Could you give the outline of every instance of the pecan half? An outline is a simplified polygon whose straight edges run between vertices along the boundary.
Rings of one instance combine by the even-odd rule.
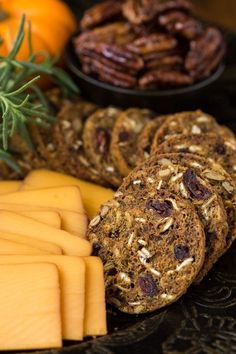
[[[201,23],[192,17],[182,12],[178,11],[173,11],[162,15],[158,18],[158,23],[166,29],[171,33],[176,34],[178,34],[190,40],[195,38],[203,33],[203,27]]]
[[[83,50],[92,51],[98,55],[110,60],[116,63],[121,65],[126,68],[131,69],[134,71],[138,71],[143,68],[144,64],[144,63],[141,57],[133,53],[129,52],[125,48],[121,47],[123,46],[111,45],[105,43],[90,42],[86,43],[83,43],[83,46],[78,47],[76,50],[78,55],[83,54]]]
[[[158,15],[159,15],[165,12],[173,10],[181,10],[186,12],[190,12],[193,10],[193,6],[189,1],[183,0],[169,0],[171,1],[167,1],[160,3],[158,3],[155,8],[155,14]]]
[[[185,63],[185,67],[189,72],[196,71],[199,66],[205,61],[213,56],[221,47],[223,40],[221,33],[215,28],[211,27],[207,27],[204,32],[201,36],[195,39],[190,42],[190,50],[186,58]]]
[[[75,38],[74,43],[75,47],[79,47],[85,43],[93,41],[99,42],[112,43],[121,44],[125,44],[135,39],[136,35],[132,28],[130,24],[122,22],[117,22],[110,24],[100,27],[98,27],[92,30],[84,32]]]
[[[119,1],[108,0],[108,1],[103,2],[92,7],[88,10],[85,13],[80,23],[81,28],[84,29],[92,28],[114,17],[119,15],[121,12],[121,2]]]
[[[120,72],[106,65],[105,65],[98,60],[96,60],[92,58],[88,58],[88,62],[85,64],[88,66],[88,70],[92,73],[98,75],[99,79],[100,79],[105,82],[118,86],[126,88],[132,88],[136,86],[137,84],[137,79],[131,75],[128,74],[123,72]]]
[[[160,69],[156,70],[153,70],[149,71],[142,76],[139,81],[139,87],[143,89],[155,87],[155,86],[162,87],[175,87],[189,85],[193,83],[193,78],[192,78],[188,75],[178,71],[169,69]]]
[[[156,14],[155,7],[156,9],[157,1],[155,0],[128,0],[123,4],[122,9],[123,14],[128,20],[128,21],[136,25],[139,25],[143,23],[151,21],[155,16]]]
[[[146,63],[146,67],[149,69],[155,69],[165,67],[170,67],[174,68],[179,66],[183,64],[184,61],[182,57],[178,55],[166,55],[166,56],[159,58],[151,60]]]
[[[166,34],[159,33],[155,33],[150,35],[144,36],[127,45],[126,47],[133,53],[138,54],[144,56],[149,55],[152,53],[161,52],[169,50],[176,48],[177,44],[177,40],[173,37],[170,36]]]
[[[191,76],[195,78],[196,80],[200,80],[205,78],[209,76],[218,66],[222,60],[225,54],[225,45],[222,45],[220,49],[200,65],[199,66],[197,69],[197,70],[191,72]]]
[[[102,64],[111,68],[117,71],[124,72],[125,72],[133,76],[137,75],[136,74],[136,71],[124,67],[120,64],[118,64],[97,54],[93,51],[89,51],[83,50],[79,56],[82,64],[84,65],[89,64],[91,63],[91,59],[94,59],[98,61]]]

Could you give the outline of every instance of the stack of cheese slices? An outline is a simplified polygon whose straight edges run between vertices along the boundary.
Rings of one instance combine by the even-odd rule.
[[[99,258],[91,256],[91,245],[85,238],[87,226],[87,215],[91,218],[96,212],[101,202],[111,198],[112,191],[81,181],[71,177],[44,170],[38,170],[30,173],[23,182],[17,181],[0,181],[0,311],[1,315],[0,324],[0,350],[23,350],[49,348],[57,348],[62,346],[62,340],[81,340],[87,336],[106,335],[106,318],[103,267]]]

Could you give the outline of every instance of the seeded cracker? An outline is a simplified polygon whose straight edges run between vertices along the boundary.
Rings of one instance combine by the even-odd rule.
[[[139,167],[144,170],[151,167],[154,168],[159,166],[160,159],[163,158],[167,166],[171,166],[171,164],[177,164],[192,170],[204,180],[211,185],[214,190],[222,199],[227,216],[227,222],[229,227],[229,231],[226,240],[226,246],[218,256],[218,258],[228,250],[236,238],[236,188],[234,180],[231,177],[220,165],[214,162],[192,154],[173,154],[164,154],[162,155],[154,154],[145,162]],[[200,281],[206,273],[210,268],[204,266],[197,280]],[[212,238],[218,237],[218,232],[216,235],[212,235]]]
[[[107,108],[98,110],[88,118],[84,126],[83,136],[84,146],[85,151],[90,160],[95,167],[99,172],[104,179],[111,185],[118,187],[122,182],[122,178],[115,166],[112,160],[110,152],[110,144],[112,131],[114,126],[117,119],[120,114],[120,110],[116,108],[112,107]]]
[[[145,124],[149,121],[153,114],[148,110],[144,109],[132,108],[121,113],[115,124],[112,135],[111,146],[111,152],[114,163],[122,176],[127,176],[136,165],[137,163],[137,141],[138,137],[142,130]]]
[[[53,138],[57,147],[61,162],[63,163],[67,172],[74,176],[100,184],[105,184],[105,182],[91,163],[85,153],[82,137],[84,124],[85,120],[98,109],[94,104],[84,101],[78,99],[75,103],[74,101],[64,103],[58,115],[58,120],[54,130]]]
[[[157,131],[166,120],[169,116],[159,116],[147,122],[143,128],[143,129],[138,138],[137,147],[138,150],[137,155],[137,161],[136,165],[143,162],[146,159],[150,156],[151,148],[154,136]]]
[[[143,190],[148,191],[150,197],[155,201],[155,195],[158,190],[163,191],[168,190],[178,196],[190,201],[194,206],[205,231],[206,239],[206,250],[205,261],[203,267],[202,272],[207,272],[212,266],[226,247],[226,239],[228,232],[228,228],[227,217],[221,197],[215,191],[209,182],[200,173],[196,174],[194,170],[169,159],[167,155],[157,155],[154,167],[138,168],[127,177],[120,189],[121,192],[127,193],[131,192],[136,195],[137,199],[141,196]]]
[[[218,163],[236,180],[236,139],[234,143],[232,140],[222,138],[222,137],[216,134],[210,133],[205,134],[201,134],[197,135],[192,134],[186,135],[182,134],[174,137],[170,137],[165,140],[158,148],[158,153],[179,153],[177,152],[186,153],[192,153],[206,158],[211,159]]]
[[[200,270],[204,260],[205,252],[205,235],[198,217],[193,206],[188,201],[174,195],[168,191],[157,191],[154,199],[149,196],[148,190],[144,189],[138,200],[134,192],[123,196],[121,192],[116,193],[116,197],[101,208],[99,216],[91,222],[88,232],[88,236],[93,245],[95,253],[100,256],[104,264],[107,301],[115,306],[120,310],[131,314],[151,312],[175,301],[185,292]]]
[[[199,110],[191,112],[183,112],[174,114],[170,116],[157,132],[154,138],[152,148],[152,152],[158,151],[158,146],[162,143],[168,138],[172,136],[176,136],[180,134],[191,134],[214,133],[219,134],[223,137],[227,139],[232,139],[232,132],[222,127],[216,122],[215,118]]]

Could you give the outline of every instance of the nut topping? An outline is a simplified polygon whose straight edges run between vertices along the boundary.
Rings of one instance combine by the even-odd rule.
[[[93,219],[92,219],[90,223],[90,227],[94,227],[100,223],[101,219],[100,215],[98,215]]]

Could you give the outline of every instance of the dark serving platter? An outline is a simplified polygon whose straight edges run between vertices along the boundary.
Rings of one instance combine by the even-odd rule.
[[[64,342],[64,349],[41,351],[41,354],[107,354],[162,354],[182,353],[197,354],[227,354],[236,353],[236,243],[219,262],[215,265],[213,269],[199,286],[193,287],[176,303],[168,307],[148,315],[136,316],[122,314],[112,308],[108,308],[108,335],[100,338],[91,339],[81,343],[77,342]],[[226,124],[236,132],[236,34],[225,31],[225,35],[228,46],[228,51],[226,59],[226,68],[222,76],[214,83],[209,91],[201,97],[200,108],[216,116],[220,122]],[[79,13],[96,1],[68,0],[69,4]],[[186,102],[190,107],[192,102]]]

